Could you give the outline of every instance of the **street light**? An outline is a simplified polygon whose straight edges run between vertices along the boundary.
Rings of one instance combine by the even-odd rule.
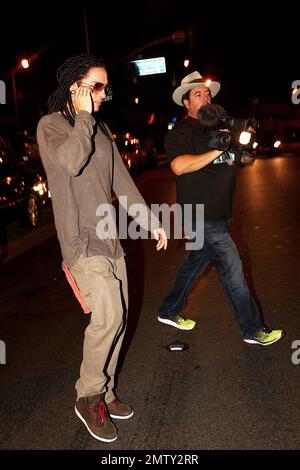
[[[21,59],[21,64],[24,69],[30,68],[29,67],[29,63],[27,59],[23,59],[22,61]]]
[[[14,102],[16,119],[17,125],[19,129],[19,120],[18,103],[17,92],[15,76],[17,72],[23,68],[24,69],[30,68],[29,67],[29,61],[26,59],[22,59],[17,67],[13,68],[11,72],[12,83],[13,93]]]

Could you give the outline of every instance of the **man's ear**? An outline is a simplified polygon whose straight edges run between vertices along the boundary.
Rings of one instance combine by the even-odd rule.
[[[187,111],[189,108],[189,100],[187,99],[183,99],[183,100],[182,102],[184,107]]]

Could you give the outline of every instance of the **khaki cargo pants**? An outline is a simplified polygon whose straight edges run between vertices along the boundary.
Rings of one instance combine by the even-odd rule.
[[[80,377],[77,381],[75,387],[77,391],[77,399],[105,392],[105,400],[108,404],[114,399],[115,371],[119,354],[125,331],[128,306],[128,292],[126,268],[124,257],[115,260],[111,258],[103,256],[84,257],[81,255],[77,262],[70,270],[85,301],[91,312],[90,322],[85,331],[83,350],[83,358],[80,370]]]

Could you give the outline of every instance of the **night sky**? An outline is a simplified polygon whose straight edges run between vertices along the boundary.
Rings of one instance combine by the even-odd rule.
[[[300,79],[299,54],[299,12],[294,4],[287,2],[278,6],[267,7],[267,12],[262,12],[258,3],[242,2],[238,8],[229,2],[220,6],[211,0],[206,8],[202,2],[176,2],[165,0],[148,1],[124,2],[120,5],[112,1],[98,2],[85,1],[91,52],[103,57],[109,66],[110,78],[116,92],[115,96],[121,99],[133,92],[127,67],[127,58],[134,51],[152,41],[165,38],[179,31],[189,32],[190,38],[181,43],[165,42],[155,48],[144,49],[143,58],[165,55],[169,74],[174,68],[177,85],[186,73],[196,70],[221,82],[222,86],[218,99],[226,105],[262,101],[290,102],[291,81]],[[23,71],[18,80],[27,89],[33,87],[43,101],[55,87],[55,71],[59,64],[68,56],[86,51],[86,42],[82,3],[47,2],[43,3],[27,2],[19,6],[12,2],[1,7],[1,50],[0,79],[2,79],[19,58],[39,53],[26,77]],[[172,105],[171,97],[173,90],[170,77],[143,77],[138,84],[138,90],[145,94],[145,101]],[[186,55],[192,60],[190,68],[185,70],[181,64]]]

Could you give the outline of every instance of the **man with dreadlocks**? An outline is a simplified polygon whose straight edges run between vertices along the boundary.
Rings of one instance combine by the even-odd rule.
[[[129,206],[138,203],[146,207],[144,218],[139,215],[138,223],[147,230],[150,226],[157,241],[156,250],[167,247],[167,238],[157,219],[153,225],[153,216],[131,178],[123,163],[110,131],[96,114],[109,91],[107,72],[103,60],[90,55],[83,54],[67,59],[57,72],[58,87],[48,101],[49,114],[42,117],[38,125],[37,135],[41,156],[48,178],[52,199],[56,227],[63,258],[63,268],[76,296],[87,314],[91,312],[90,324],[86,327],[83,348],[83,358],[80,370],[80,376],[76,383],[77,398],[75,411],[93,437],[101,441],[112,442],[117,438],[117,430],[111,419],[129,419],[134,413],[131,406],[118,400],[114,392],[116,365],[125,330],[127,307],[127,278],[123,251],[117,236],[101,237],[97,228],[99,220],[97,208],[110,206],[112,189],[117,196],[127,196]]]

